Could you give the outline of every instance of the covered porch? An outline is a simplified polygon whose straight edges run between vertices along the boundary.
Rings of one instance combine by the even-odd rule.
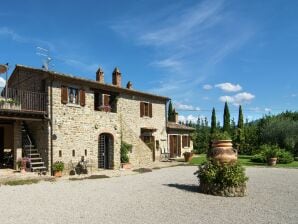
[[[47,116],[46,95],[45,93],[33,92],[16,89],[9,89],[2,88],[0,96],[0,169],[18,169],[18,161],[25,157],[30,159],[28,170],[33,171],[32,167],[47,167],[47,164],[41,160],[47,160],[48,142],[48,121]]]

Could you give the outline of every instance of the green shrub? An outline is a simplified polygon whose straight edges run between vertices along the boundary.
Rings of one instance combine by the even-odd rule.
[[[200,183],[209,184],[207,185],[213,186],[220,189],[223,189],[227,187],[233,187],[242,186],[248,179],[248,177],[246,177],[244,168],[238,162],[231,164],[225,164],[223,165],[219,163],[215,163],[209,160],[205,163],[204,164],[199,166],[199,170],[194,174],[196,174],[198,178]]]
[[[260,154],[257,154],[253,156],[252,155],[251,161],[257,163],[265,163],[266,161],[265,157],[262,153],[258,153]]]
[[[293,162],[294,160],[294,158],[291,153],[288,152],[283,150],[280,150],[279,155],[278,153],[278,158],[277,163],[283,164],[287,164]]]
[[[213,134],[212,135],[211,137],[213,141],[222,140],[231,140],[231,137],[229,133],[225,131],[226,132],[217,132]]]
[[[285,164],[290,163],[294,161],[294,159],[291,153],[288,152],[283,149],[281,149],[277,146],[276,145],[272,146],[268,145],[261,145],[260,148],[259,153],[253,156],[251,159],[252,162],[261,163],[265,163],[271,158],[278,158],[277,163],[281,164]]]
[[[123,141],[121,142],[120,155],[121,163],[127,163],[129,162],[129,158],[128,153],[131,152],[132,148],[132,145],[127,143]]]
[[[53,164],[53,168],[52,166],[53,171],[63,171],[64,169],[64,163],[61,161],[57,161]]]

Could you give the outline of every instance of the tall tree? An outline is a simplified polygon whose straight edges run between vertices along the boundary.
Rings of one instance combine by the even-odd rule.
[[[229,133],[230,133],[230,114],[228,104],[226,100],[224,108],[223,124],[223,131],[225,131]]]
[[[211,125],[211,129],[210,133],[212,134],[215,133],[216,129],[216,114],[214,106],[212,110]]]
[[[242,107],[240,104],[239,108],[238,121],[237,127],[240,129],[243,129],[244,125],[244,121]]]
[[[168,121],[173,121],[173,118],[174,114],[173,116],[174,112],[172,103],[170,100],[168,108]]]

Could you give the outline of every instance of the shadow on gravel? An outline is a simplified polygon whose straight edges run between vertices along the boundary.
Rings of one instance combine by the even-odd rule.
[[[193,192],[199,192],[198,186],[197,185],[193,185],[179,184],[175,183],[177,184],[163,184],[166,186],[175,188],[186,191]]]

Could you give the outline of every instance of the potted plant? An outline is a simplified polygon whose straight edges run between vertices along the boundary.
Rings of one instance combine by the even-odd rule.
[[[132,168],[130,163],[129,162],[129,158],[128,153],[131,152],[132,148],[132,145],[122,141],[121,144],[120,152],[121,166],[124,169],[130,169]]]
[[[277,162],[279,151],[280,151],[278,147],[276,146],[267,146],[264,152],[265,153],[265,157],[267,161],[267,164],[270,166],[275,166]]]
[[[60,177],[62,176],[62,172],[64,169],[64,163],[61,161],[56,161],[53,165],[52,169],[54,172],[54,176],[56,177]]]
[[[193,154],[192,152],[184,152],[183,154],[185,161],[185,162],[189,162],[192,158]]]
[[[29,162],[30,164],[30,159],[26,157],[24,157],[19,159],[18,158],[17,164],[18,168],[19,168],[21,173],[26,173],[26,167],[27,169]]]
[[[229,133],[225,132],[216,132],[218,133],[214,133],[212,137],[212,149],[209,154],[208,157],[211,157],[212,159],[217,161],[221,163],[231,163],[236,161],[237,159],[237,155],[233,147],[232,141],[230,136]]]

